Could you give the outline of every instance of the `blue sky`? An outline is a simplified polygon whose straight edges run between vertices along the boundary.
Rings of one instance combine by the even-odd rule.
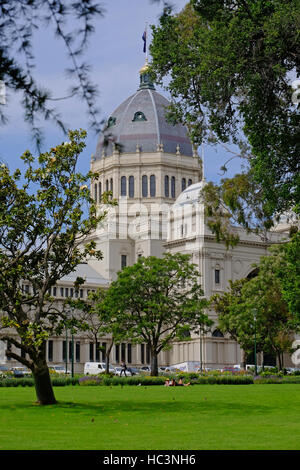
[[[106,12],[104,18],[95,20],[95,32],[91,37],[85,56],[87,62],[92,66],[91,75],[93,82],[97,84],[100,92],[98,98],[97,106],[101,109],[101,117],[106,118],[110,116],[116,107],[130,95],[136,91],[139,85],[139,70],[146,60],[143,51],[143,42],[141,37],[146,24],[157,24],[162,10],[162,4],[152,4],[150,0],[108,0],[102,2]],[[34,48],[36,68],[34,73],[38,83],[53,91],[53,97],[59,97],[67,95],[71,84],[65,73],[65,69],[71,66],[68,60],[64,44],[54,36],[53,27],[41,28],[36,32],[34,40]],[[0,158],[7,162],[12,170],[21,166],[20,155],[27,149],[35,152],[29,128],[23,121],[23,111],[18,96],[8,92],[6,108],[6,112],[9,118],[9,124],[0,128]],[[87,147],[80,157],[79,169],[86,173],[89,169],[91,155],[95,152],[97,137],[92,130],[88,128],[85,104],[77,99],[72,99],[59,102],[58,108],[64,120],[70,129],[82,128],[88,130]],[[218,181],[220,177],[220,167],[230,156],[222,147],[205,148],[205,171],[207,180]],[[67,139],[60,130],[52,124],[41,122],[45,137],[44,150]],[[239,170],[241,162],[236,161],[229,167],[228,176]],[[176,12],[186,4],[186,0],[172,0]],[[158,90],[168,98],[166,91]]]

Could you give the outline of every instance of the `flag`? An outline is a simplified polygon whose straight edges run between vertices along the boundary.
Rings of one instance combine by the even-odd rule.
[[[143,42],[144,40],[143,52],[146,53],[146,41],[147,35],[146,30],[145,30],[142,36]]]

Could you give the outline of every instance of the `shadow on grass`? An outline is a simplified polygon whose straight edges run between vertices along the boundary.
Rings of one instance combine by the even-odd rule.
[[[168,414],[174,414],[179,413],[183,416],[193,414],[212,414],[220,416],[228,415],[243,416],[250,414],[266,414],[273,413],[277,410],[277,406],[271,406],[269,403],[264,405],[250,403],[227,403],[223,401],[206,400],[203,397],[200,401],[176,401],[176,399],[157,401],[150,401],[145,399],[145,402],[141,402],[113,400],[106,400],[102,403],[77,402],[65,401],[58,401],[56,405],[42,406],[36,403],[17,403],[9,407],[13,410],[17,411],[33,409],[40,409],[47,414],[47,410],[68,411],[68,414],[83,414],[97,416],[105,416],[114,413],[144,414],[144,415],[165,413]],[[0,413],[2,408],[8,411],[6,406],[0,406]]]

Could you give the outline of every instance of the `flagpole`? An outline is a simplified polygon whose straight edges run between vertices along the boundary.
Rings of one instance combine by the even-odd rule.
[[[146,30],[146,62],[148,62],[148,47],[147,42],[148,44],[147,38],[148,34],[147,27],[148,25],[146,21],[145,32]]]

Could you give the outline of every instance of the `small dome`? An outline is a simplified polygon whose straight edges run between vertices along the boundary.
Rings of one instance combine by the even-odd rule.
[[[202,201],[200,201],[200,192],[204,187],[207,183],[205,180],[201,180],[203,181],[198,182],[187,187],[177,198],[174,204],[173,203],[173,208],[181,207],[190,204],[197,204]]]
[[[178,145],[180,154],[188,156],[193,156],[193,152],[192,145],[188,137],[186,127],[180,124],[173,125],[168,123],[165,116],[169,101],[155,90],[152,83],[146,81],[146,83],[141,82],[141,86],[137,92],[125,100],[111,115],[104,130],[100,133],[95,155],[96,160],[102,158],[102,154],[111,155],[115,144],[119,148],[122,153],[136,153],[138,148],[143,152],[156,152],[160,147],[164,152],[176,154],[176,150]],[[144,78],[146,75],[142,69],[141,77]]]

